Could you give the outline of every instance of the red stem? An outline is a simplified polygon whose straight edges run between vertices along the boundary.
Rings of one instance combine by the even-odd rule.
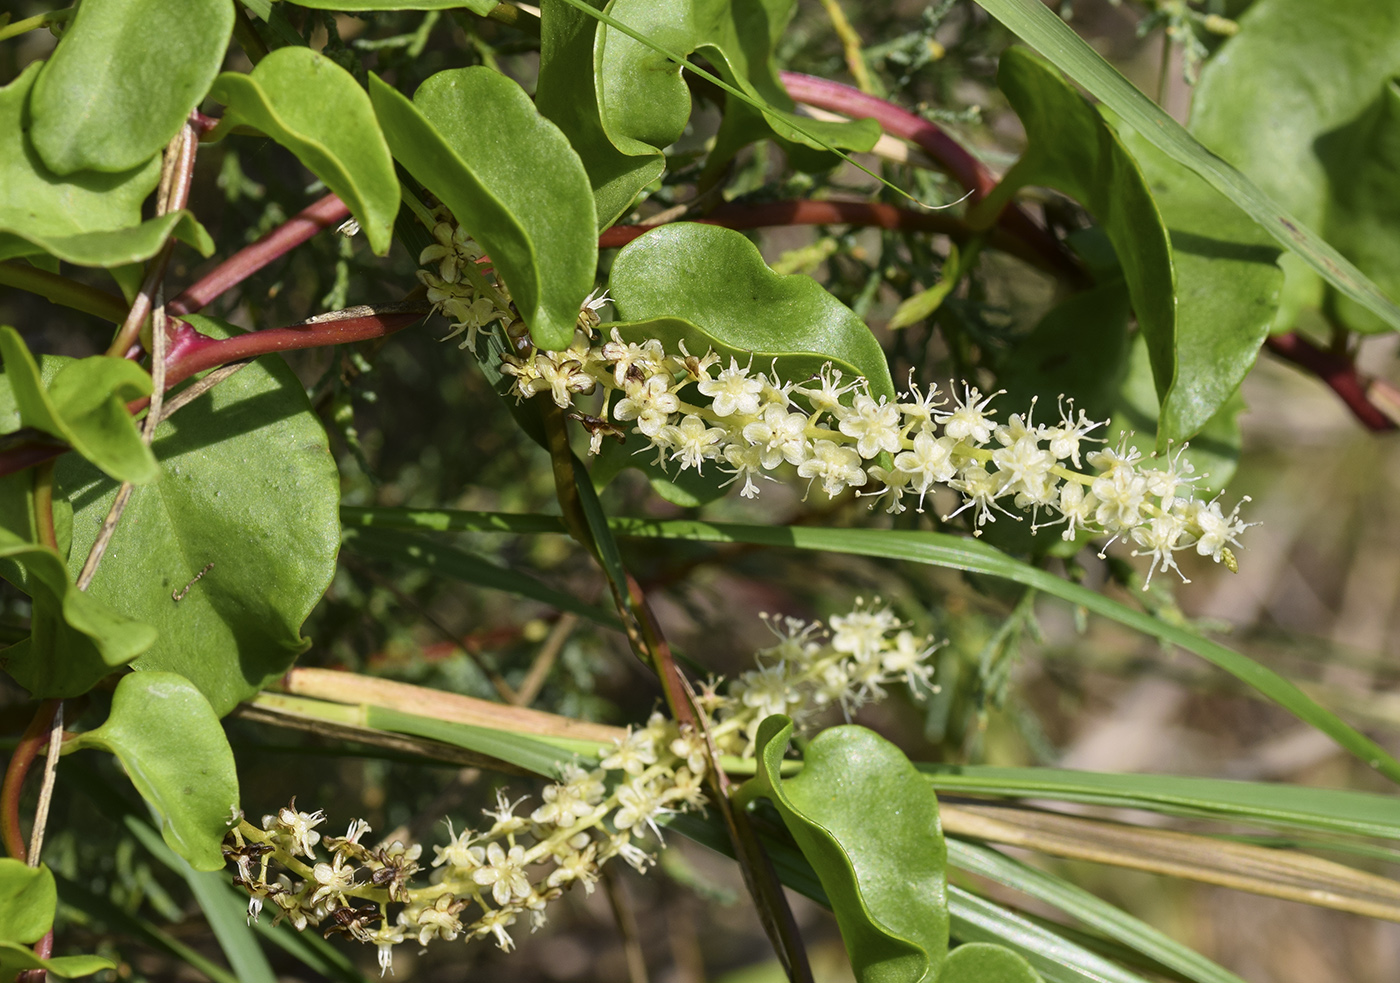
[[[973,203],[986,196],[997,183],[996,176],[937,125],[887,101],[834,81],[792,72],[781,72],[780,77],[790,96],[797,102],[858,118],[874,118],[888,134],[913,142],[972,194]],[[1002,213],[997,223],[1038,253],[1051,268],[1077,283],[1084,283],[1085,274],[1077,260],[1059,241],[1013,202]]]
[[[222,365],[271,353],[351,343],[387,336],[409,326],[425,316],[423,310],[369,315],[252,332],[223,339],[214,339],[200,333],[186,323],[177,321],[170,344],[166,371],[167,389],[199,372]]]
[[[50,699],[41,702],[10,758],[0,790],[0,838],[6,851],[10,856],[23,862],[27,861],[27,849],[20,826],[19,805],[23,784],[30,768],[42,748],[47,745],[53,718],[60,701]]]
[[[825,200],[790,200],[758,203],[725,203],[693,221],[739,230],[778,226],[813,225],[837,225],[870,226],[888,229],[946,234],[960,243],[974,234],[960,219],[941,213],[905,209],[887,204],[857,201]],[[1046,267],[1045,257],[1002,229],[994,228],[990,234],[992,242],[1000,249],[1042,268]],[[612,226],[600,235],[599,248],[615,248],[630,242],[656,226]]]
[[[229,257],[167,304],[167,313],[177,316],[198,311],[214,299],[329,226],[337,225],[349,216],[349,209],[335,194],[329,194],[311,205],[257,241]]]
[[[1303,368],[1315,375],[1329,386],[1367,429],[1377,432],[1397,429],[1397,424],[1370,401],[1367,393],[1373,381],[1358,372],[1353,362],[1344,356],[1322,349],[1294,332],[1268,338],[1266,345],[1274,354]]]

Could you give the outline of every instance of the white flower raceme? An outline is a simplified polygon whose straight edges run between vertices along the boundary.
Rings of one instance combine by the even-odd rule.
[[[728,355],[727,366],[715,352],[668,351],[656,338],[623,338],[614,327],[606,339],[594,338],[604,297],[590,294],[581,307],[574,344],[562,352],[527,349],[504,356],[503,372],[513,378],[513,391],[521,400],[545,393],[561,408],[572,408],[576,397],[602,391],[601,420],[629,426],[655,448],[657,464],[682,471],[712,465],[729,473],[745,498],[759,495],[760,479],[785,466],[832,498],[850,489],[886,503],[887,512],[903,513],[911,496],[921,512],[939,486],[961,493],[963,502],[944,519],[966,512],[977,529],[1004,516],[1019,520],[1029,511],[1033,530],[1058,524],[1066,541],[1087,533],[1130,542],[1152,560],[1148,572],[1179,570],[1173,554],[1188,547],[1234,569],[1233,547],[1248,524],[1195,495],[1193,470],[1178,448],[1160,467],[1150,467],[1135,450],[1122,445],[1085,452],[1084,446],[1103,425],[1062,397],[1055,423],[1035,424],[1033,407],[998,424],[993,398],[968,384],[945,401],[933,385],[921,390],[911,378],[906,393],[893,398],[829,365],[806,381],[781,379],[774,370]],[[480,330],[490,319],[511,320],[507,290],[478,271],[480,252],[449,220],[439,224],[420,261],[437,269],[419,271],[433,301],[457,321],[454,330]],[[591,447],[595,454],[611,424],[593,427]],[[1082,459],[1097,471],[1081,473]]]
[[[234,881],[250,893],[249,918],[256,919],[270,899],[278,915],[299,930],[329,922],[329,929],[376,947],[381,974],[391,972],[396,944],[491,938],[505,951],[516,945],[507,929],[527,913],[532,931],[545,923],[549,903],[576,883],[591,894],[603,863],[618,856],[641,872],[654,862],[645,845],[661,839],[661,827],[673,814],[706,807],[703,780],[711,766],[712,746],[720,754],[751,755],[759,721],[773,713],[786,713],[803,726],[824,708],[839,707],[847,713],[885,693],[884,687],[901,680],[915,687],[916,696],[929,687],[931,671],[926,659],[938,646],[910,631],[887,607],[858,603],[852,612],[832,617],[829,636],[819,623],[792,618],[768,619],[777,641],[757,654],[757,667],[734,680],[723,695],[714,680],[702,686],[697,705],[706,716],[707,727],[678,726],[657,712],[641,727],[627,730],[592,768],[579,761],[562,764],[556,781],[545,786],[532,810],[498,790],[495,808],[483,810],[490,828],[455,830],[448,821],[446,845],[435,846],[429,883],[412,884],[423,846],[394,840],[371,848],[360,842],[370,829],[361,819],[352,822],[344,837],[321,837],[311,828],[325,821],[322,812],[298,812],[294,803],[265,818],[263,830],[244,822],[229,832],[223,852],[238,871]],[[318,845],[330,858],[318,858]]]

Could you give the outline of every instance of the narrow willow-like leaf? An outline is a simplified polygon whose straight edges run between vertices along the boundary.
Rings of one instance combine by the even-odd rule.
[[[604,626],[616,628],[621,624],[613,611],[594,606],[553,588],[530,576],[500,565],[476,553],[394,530],[348,529],[342,534],[345,545],[352,553],[414,567],[487,589],[498,590],[535,600],[561,611],[568,611]]]
[[[1113,905],[1062,879],[1008,857],[996,850],[950,838],[947,843],[950,865],[983,876],[1052,905],[1084,924],[1140,952],[1197,983],[1244,983],[1239,977]]]
[[[257,941],[257,936],[248,919],[247,904],[229,889],[223,871],[194,870],[183,857],[170,849],[152,827],[134,815],[129,815],[124,818],[126,827],[155,859],[185,881],[205,917],[237,980],[241,983],[276,983],[277,978]]]
[[[287,46],[274,51],[261,60],[249,75],[225,72],[215,82],[209,95],[227,106],[218,134],[245,122],[287,148],[344,201],[364,231],[376,255],[387,254],[401,193],[390,153],[368,96],[348,71],[324,56],[305,47]]]
[[[163,840],[197,871],[222,870],[225,862],[220,849],[224,835],[237,816],[239,793],[234,757],[215,711],[191,681],[173,673],[139,672],[125,676],[117,686],[107,720],[101,726],[78,736],[65,747],[66,751],[97,747],[117,756],[136,789],[161,818]]]
[[[29,136],[48,167],[62,176],[85,170],[120,172],[141,165],[169,143],[208,90],[225,56],[234,25],[234,7],[226,0],[99,0],[82,4],[36,84],[29,109],[33,121]]]
[[[1104,773],[1045,768],[1003,768],[986,766],[925,764],[918,766],[936,790],[965,794],[1054,799],[1285,828],[1400,839],[1400,819],[1393,796],[1347,790],[1181,776]]]
[[[1032,587],[1177,646],[1212,662],[1327,735],[1352,754],[1395,781],[1400,781],[1400,762],[1310,698],[1289,681],[1251,659],[1179,626],[1171,625],[1083,587],[1016,560],[978,541],[939,532],[759,526],[686,520],[657,521],[617,517],[609,522],[615,534],[628,537],[751,543],[757,545],[836,552],[924,563],[995,576]],[[554,531],[564,532],[562,520],[540,515],[517,516],[495,513],[385,509],[346,509],[347,524],[530,533],[547,532],[547,523],[554,522]]]
[[[1185,129],[1118,72],[1040,0],[977,0],[978,4],[1109,107],[1162,152],[1197,173],[1249,215],[1283,246],[1295,253],[1336,288],[1387,323],[1392,329],[1400,330],[1400,306],[1319,235],[1280,206],[1239,171],[1204,147]]]
[[[552,778],[558,774],[560,765],[574,760],[586,765],[592,763],[587,756],[576,755],[545,742],[534,738],[484,727],[440,720],[373,705],[365,707],[365,721],[368,726],[388,731],[422,737],[453,745],[507,762],[534,774]]]
[[[440,198],[457,220],[485,250],[508,287],[536,345],[560,350],[571,344],[580,305],[593,285],[597,258],[596,216],[587,171],[561,131],[538,112],[519,84],[486,67],[438,72],[419,87],[412,102],[372,74],[370,92],[378,119],[394,155],[418,181]]]

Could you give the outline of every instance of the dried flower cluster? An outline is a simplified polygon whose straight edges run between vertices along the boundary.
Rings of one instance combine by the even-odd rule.
[[[1035,406],[998,424],[991,399],[970,385],[947,401],[933,385],[923,392],[911,379],[907,392],[893,401],[873,394],[865,378],[847,379],[830,365],[814,378],[796,382],[730,356],[727,366],[716,353],[668,352],[657,339],[627,340],[614,328],[606,339],[598,337],[600,298],[590,297],[581,309],[575,342],[565,351],[527,350],[506,355],[503,371],[514,377],[513,390],[522,399],[546,393],[560,408],[572,408],[577,396],[601,393],[603,407],[592,416],[577,415],[591,431],[594,454],[606,436],[628,425],[650,443],[659,464],[700,471],[709,462],[742,482],[741,495],[753,498],[766,474],[788,465],[833,498],[848,488],[887,502],[887,512],[903,512],[910,497],[920,512],[934,488],[942,484],[961,494],[963,504],[944,519],[968,510],[977,529],[1001,515],[1021,519],[1007,507],[1030,513],[1033,529],[1062,524],[1065,541],[1086,533],[1131,540],[1135,554],[1152,557],[1147,580],[1159,569],[1180,571],[1173,554],[1188,547],[1235,570],[1233,546],[1248,524],[1213,499],[1196,498],[1194,469],[1179,450],[1154,468],[1122,438],[1116,448],[1086,449],[1094,431],[1105,425],[1063,399],[1053,425],[1033,422]],[[420,270],[431,301],[454,319],[454,335],[466,331],[469,342],[493,320],[510,320],[508,293],[478,271],[479,252],[460,230],[445,220],[433,231],[437,242],[419,257],[438,271]],[[1097,473],[1082,473],[1083,462]]]
[[[356,819],[343,837],[322,837],[323,813],[297,810],[295,801],[264,818],[260,828],[244,820],[230,832],[223,853],[238,870],[234,881],[250,893],[249,916],[254,920],[267,908],[299,930],[327,923],[326,935],[336,932],[377,946],[381,973],[391,969],[395,944],[492,937],[506,951],[514,945],[509,929],[527,915],[532,931],[545,923],[547,905],[576,883],[591,893],[603,863],[618,855],[640,871],[654,861],[641,843],[661,836],[660,825],[669,814],[705,807],[702,782],[711,762],[704,735],[654,714],[644,728],[629,731],[590,769],[577,762],[563,764],[557,781],[546,786],[533,810],[499,792],[487,829],[447,827],[448,839],[424,871],[422,846],[394,840],[371,848],[361,842],[371,827]],[[886,694],[883,687],[897,680],[928,684],[931,669],[922,662],[937,646],[915,636],[886,607],[858,605],[849,615],[833,617],[829,636],[818,624],[790,618],[769,620],[779,642],[758,654],[759,668],[734,680],[723,695],[715,682],[705,686],[699,708],[711,718],[711,735],[721,753],[749,754],[759,721],[773,713],[787,713],[800,723],[824,707],[839,706],[848,711]],[[427,883],[413,883],[419,873],[428,873]]]

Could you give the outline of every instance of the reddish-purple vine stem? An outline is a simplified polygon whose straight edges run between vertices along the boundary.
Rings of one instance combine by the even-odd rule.
[[[40,750],[48,743],[50,727],[59,704],[59,700],[45,700],[40,703],[33,717],[23,733],[9,760],[0,790],[0,840],[9,856],[27,863],[28,852],[21,830],[19,815],[19,804],[24,781]]]
[[[1349,358],[1320,348],[1298,334],[1292,332],[1268,338],[1265,346],[1276,355],[1303,368],[1320,379],[1332,389],[1363,426],[1372,431],[1379,432],[1397,429],[1397,422],[1375,405],[1369,397],[1369,390],[1383,383],[1363,376]]]
[[[961,243],[975,234],[962,220],[942,213],[916,211],[876,202],[829,200],[799,200],[752,203],[725,203],[693,221],[739,230],[781,226],[812,225],[847,225],[944,234]],[[1042,269],[1048,265],[1044,255],[999,226],[989,232],[992,245]],[[598,248],[615,248],[630,242],[656,225],[612,226],[600,235]],[[1050,268],[1047,272],[1060,273],[1059,268]]]
[[[887,101],[834,81],[798,73],[782,72],[779,77],[792,98],[800,103],[858,118],[874,118],[887,134],[913,142],[969,192],[974,203],[987,195],[998,181],[989,170],[937,125]],[[1045,264],[1074,283],[1084,283],[1086,275],[1078,262],[1062,243],[1018,206],[1011,203],[997,220],[1006,231],[1042,256]]]
[[[219,264],[167,304],[167,313],[176,316],[197,311],[262,268],[313,237],[325,228],[337,225],[349,216],[349,209],[335,194],[329,194],[315,202],[269,233]]]

